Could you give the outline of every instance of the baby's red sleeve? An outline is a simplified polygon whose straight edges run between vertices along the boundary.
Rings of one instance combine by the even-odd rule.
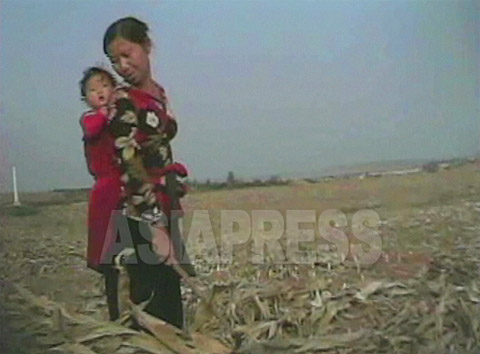
[[[86,138],[93,138],[100,134],[106,126],[108,122],[107,116],[97,112],[88,112],[83,114],[80,120],[80,124],[83,130],[84,136]]]

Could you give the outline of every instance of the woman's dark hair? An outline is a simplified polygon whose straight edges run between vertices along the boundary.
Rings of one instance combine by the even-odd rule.
[[[133,17],[127,17],[118,20],[111,24],[107,29],[104,36],[103,43],[103,48],[104,52],[108,57],[108,47],[117,37],[121,37],[129,41],[139,44],[144,44],[150,40],[148,33],[149,29],[147,24]]]
[[[83,101],[84,100],[86,96],[86,87],[88,82],[92,77],[97,75],[101,75],[109,80],[113,87],[117,86],[116,85],[116,81],[113,75],[108,71],[102,68],[98,67],[91,67],[89,68],[83,72],[83,76],[79,84],[80,84],[81,97]]]

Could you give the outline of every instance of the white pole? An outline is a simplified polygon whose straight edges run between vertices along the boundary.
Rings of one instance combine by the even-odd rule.
[[[17,187],[16,170],[15,166],[12,167],[13,180],[13,184],[14,200],[13,205],[16,206],[20,206],[20,204]]]

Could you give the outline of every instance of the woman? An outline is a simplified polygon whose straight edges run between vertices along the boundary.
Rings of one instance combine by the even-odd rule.
[[[145,311],[180,328],[183,324],[183,312],[180,289],[180,279],[172,267],[154,260],[139,252],[140,246],[161,247],[159,239],[168,232],[167,224],[161,224],[170,215],[171,202],[162,183],[161,175],[170,168],[181,174],[186,171],[173,162],[170,141],[177,133],[177,125],[169,108],[164,89],[153,80],[149,55],[153,46],[148,34],[148,26],[134,17],[126,17],[119,20],[110,25],[104,36],[103,46],[104,52],[110,60],[115,71],[131,86],[117,95],[110,130],[114,137],[125,187],[127,221],[134,244],[137,263],[127,265],[130,281],[130,297],[134,304],[149,301]],[[147,222],[151,224],[153,219],[156,223],[157,228],[144,227]],[[174,261],[171,252],[166,263]],[[151,234],[145,238],[145,230]]]

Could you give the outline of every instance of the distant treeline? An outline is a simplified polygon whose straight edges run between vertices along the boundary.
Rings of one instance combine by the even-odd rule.
[[[52,192],[59,193],[70,193],[74,192],[79,193],[88,193],[91,189],[90,187],[86,187],[84,188],[63,188],[53,189]]]
[[[392,170],[386,171],[367,171],[325,176],[314,178],[304,178],[288,179],[275,175],[265,179],[260,178],[247,180],[236,178],[233,171],[229,171],[225,181],[213,181],[209,179],[204,181],[192,180],[185,180],[191,192],[200,191],[247,188],[254,187],[279,186],[293,184],[303,184],[325,182],[335,179],[345,179],[356,178],[379,177],[391,174]],[[421,165],[411,166],[416,168],[420,172],[427,172],[432,173],[442,169],[448,169],[461,166],[469,163],[473,163],[479,160],[479,158],[454,158],[454,159],[431,161]],[[84,199],[88,194],[91,188],[78,188],[74,189],[64,188],[59,189],[54,189],[53,192],[65,195],[75,195],[80,199]],[[398,172],[404,171],[407,173],[415,172],[414,169],[408,169],[404,168],[397,171]]]
[[[314,178],[286,179],[279,176],[273,176],[268,179],[260,179],[246,180],[236,179],[233,170],[229,172],[225,181],[212,181],[208,179],[204,182],[200,182],[196,180],[190,181],[188,183],[192,190],[202,191],[211,190],[231,189],[257,187],[312,183],[327,182],[336,179],[367,178],[365,177],[379,177],[391,174],[392,170],[384,171],[367,171],[325,176]],[[420,172],[427,172],[432,173],[442,169],[449,169],[478,161],[478,158],[456,158],[444,160],[432,161],[419,165],[413,165],[410,169],[404,168],[398,170],[396,174],[401,175],[401,171],[405,171],[405,174],[409,173]]]
[[[275,176],[265,180],[260,179],[244,180],[236,179],[230,177],[233,176],[229,174],[230,178],[227,178],[226,182],[212,181],[208,179],[203,182],[196,181],[198,180],[187,181],[188,186],[193,190],[200,191],[211,190],[230,189],[234,189],[255,187],[259,187],[279,185],[287,185],[291,183],[291,180],[285,179]]]

